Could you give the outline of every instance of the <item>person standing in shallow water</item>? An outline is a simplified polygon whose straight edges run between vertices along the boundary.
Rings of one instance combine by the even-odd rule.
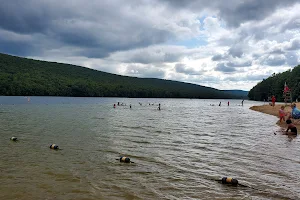
[[[230,103],[228,100],[228,105],[229,107]]]
[[[221,102],[220,101],[219,106],[221,106]]]
[[[242,102],[242,106],[243,106],[244,100],[243,98]]]
[[[161,107],[159,102],[158,110],[161,110]]]

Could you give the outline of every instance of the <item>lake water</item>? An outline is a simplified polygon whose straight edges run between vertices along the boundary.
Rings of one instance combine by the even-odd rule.
[[[29,102],[26,97],[0,97],[0,146],[1,150],[0,165],[0,199],[7,200],[13,199],[28,200],[36,199],[77,200],[122,199],[278,199],[300,199],[300,137],[292,138],[274,132],[280,129],[275,125],[278,118],[250,110],[249,106],[263,104],[259,102],[245,101],[241,107],[241,100],[230,100],[230,106],[227,106],[227,100],[156,99],[102,98],[31,97]],[[225,176],[237,178],[246,187],[222,185],[217,180]],[[117,160],[121,156],[129,156],[134,163],[121,163]],[[50,150],[49,145],[56,143],[62,150]],[[113,104],[118,102],[126,104],[126,106],[118,106],[114,109]],[[18,137],[18,142],[9,141],[12,136]],[[217,105],[221,100],[222,106],[210,106],[211,103]],[[157,109],[157,103],[161,103],[161,111]],[[131,103],[132,109],[128,108]]]

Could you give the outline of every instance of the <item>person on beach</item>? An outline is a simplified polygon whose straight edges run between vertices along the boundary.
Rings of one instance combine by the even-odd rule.
[[[228,107],[230,103],[228,100]]]
[[[287,115],[284,110],[286,108],[283,106],[281,106],[281,109],[279,110],[280,124],[283,120],[284,123],[285,119],[286,114]]]
[[[242,102],[242,106],[243,106],[244,100],[243,98]]]
[[[161,110],[161,107],[159,102],[158,110]]]
[[[220,101],[219,106],[221,106],[221,102]]]
[[[290,135],[297,135],[297,128],[292,122],[289,118],[288,120],[286,120],[287,125],[288,123],[288,127],[285,133],[283,134]],[[290,133],[289,131],[290,129]]]
[[[276,99],[274,95],[272,95],[272,100],[271,98],[272,102],[272,105],[274,108],[275,104]]]
[[[294,119],[300,119],[300,110],[296,107],[296,103],[292,103],[291,108],[292,108],[291,117]]]
[[[296,103],[294,101],[291,106],[292,110],[291,113],[289,113],[288,119],[292,120],[293,119],[297,120],[296,123],[298,124],[300,121],[300,110],[296,107]]]

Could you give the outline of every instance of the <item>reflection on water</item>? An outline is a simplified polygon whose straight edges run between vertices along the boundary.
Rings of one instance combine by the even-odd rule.
[[[30,102],[25,97],[0,97],[1,156],[0,169],[0,199],[97,199],[300,199],[300,184],[298,178],[300,173],[299,138],[291,138],[281,134],[273,135],[279,129],[275,124],[277,118],[249,110],[249,106],[256,102],[245,102],[242,108],[240,100],[230,100],[230,106],[226,106],[227,100],[222,101],[222,106],[210,106],[210,104],[218,105],[219,100],[163,99],[77,98],[31,97]],[[232,187],[215,182],[224,176],[235,177],[246,187]],[[134,163],[128,164],[116,161],[122,155],[130,157]],[[58,144],[62,150],[58,151],[50,150],[49,146],[54,143]],[[118,106],[114,110],[113,103],[122,102],[128,106]],[[13,142],[8,139],[13,136],[18,137],[20,142]],[[161,102],[161,111],[157,110],[157,104]],[[128,108],[131,103],[132,109]]]

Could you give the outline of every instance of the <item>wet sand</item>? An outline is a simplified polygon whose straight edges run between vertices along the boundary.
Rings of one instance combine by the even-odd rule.
[[[285,122],[281,122],[280,124],[279,118],[279,111],[282,105],[286,105],[283,103],[276,103],[274,107],[271,106],[267,104],[259,106],[254,106],[250,107],[250,109],[256,111],[271,115],[276,116],[278,117],[278,120],[276,124],[280,126],[281,127],[286,128],[287,126]],[[290,104],[287,104],[286,108],[285,106],[285,110],[286,114],[288,112],[290,113],[292,109],[291,110]],[[296,125],[298,130],[300,129],[300,124],[294,124]],[[300,102],[299,102],[295,104],[297,104],[297,108],[299,108],[300,106]],[[287,120],[287,117],[286,118]]]

